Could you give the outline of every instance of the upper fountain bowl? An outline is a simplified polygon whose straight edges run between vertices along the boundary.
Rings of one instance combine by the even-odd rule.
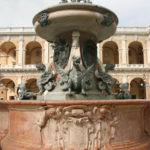
[[[48,41],[53,42],[57,40],[61,34],[63,34],[74,31],[78,31],[88,33],[95,37],[97,41],[98,42],[102,41],[108,38],[114,34],[116,30],[118,22],[118,18],[117,17],[113,12],[108,9],[104,8],[104,7],[91,4],[75,3],[68,3],[64,4],[60,4],[43,10],[36,15],[33,20],[33,24],[35,28],[36,33],[41,37],[47,40]]]

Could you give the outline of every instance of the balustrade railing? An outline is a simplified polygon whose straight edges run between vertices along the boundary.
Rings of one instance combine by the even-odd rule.
[[[1,71],[4,70],[15,70],[13,71],[18,70],[36,70],[36,66],[34,65],[0,65],[0,69]]]
[[[140,69],[144,68],[143,69],[149,68],[150,70],[150,65],[148,64],[116,64],[115,66],[116,70],[118,68],[119,69],[120,68],[131,69],[136,68],[134,69],[142,68]]]
[[[0,65],[0,69],[1,71],[4,70],[15,70],[13,71],[18,70],[36,70],[36,66],[33,64],[31,65]],[[116,64],[115,67],[115,69],[150,69],[150,64]]]

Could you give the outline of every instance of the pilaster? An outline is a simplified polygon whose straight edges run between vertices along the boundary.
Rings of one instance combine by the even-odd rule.
[[[127,53],[126,44],[126,40],[124,36],[122,39],[122,64],[127,64]]]
[[[143,49],[143,56],[144,62],[142,63],[147,64],[147,49]]]
[[[121,82],[126,83],[127,81],[127,75],[125,75],[127,74],[123,75],[123,81]]]
[[[102,63],[103,61],[103,50],[102,45],[99,45],[99,58]]]
[[[150,35],[147,40],[147,63],[150,64]]]
[[[122,64],[122,49],[118,49],[119,60],[119,64]]]
[[[23,65],[23,37],[20,37],[19,44],[19,51],[18,55],[19,53],[18,58],[18,63],[19,65]]]

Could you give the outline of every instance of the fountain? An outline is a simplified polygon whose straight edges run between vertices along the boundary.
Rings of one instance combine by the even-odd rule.
[[[37,95],[37,101],[24,101],[0,102],[0,139],[1,141],[0,150],[78,150],[150,150],[150,101],[146,100],[129,100],[131,97],[128,91],[128,84],[125,83],[120,85],[121,89],[117,98],[122,100],[115,100],[115,94],[111,90],[115,80],[109,75],[109,71],[116,67],[112,64],[106,64],[105,67],[97,57],[97,44],[113,35],[116,30],[118,22],[117,16],[111,11],[101,6],[94,5],[88,0],[80,1],[73,0],[69,2],[66,0],[62,0],[60,4],[43,10],[34,17],[33,22],[37,35],[38,35],[51,43],[54,50],[53,61],[47,70],[44,64],[36,64],[37,69],[43,72],[39,79],[37,80],[37,84],[40,90],[38,94],[33,93],[25,89],[25,84],[18,87],[18,94],[20,99],[28,99],[33,96]]]

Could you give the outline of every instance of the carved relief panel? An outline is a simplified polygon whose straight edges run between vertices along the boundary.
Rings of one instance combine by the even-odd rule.
[[[115,132],[115,125],[117,120],[112,106],[96,106],[76,105],[72,105],[74,106],[62,107],[60,106],[56,107],[52,107],[48,108],[45,113],[38,122],[38,124],[41,128],[41,132],[43,148],[47,150],[48,149],[52,150],[56,149],[63,150],[94,150],[98,149],[105,150],[107,146],[108,147],[112,147],[110,145],[111,140],[114,136]]]

